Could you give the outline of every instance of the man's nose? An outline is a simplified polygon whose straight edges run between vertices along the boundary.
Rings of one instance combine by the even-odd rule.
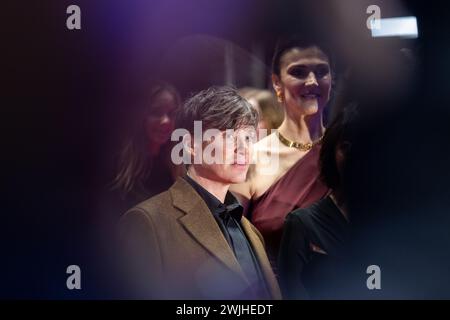
[[[250,157],[250,153],[249,144],[247,143],[245,139],[238,139],[236,146],[235,152],[236,156],[236,160],[238,164],[244,164],[248,162]]]
[[[237,139],[236,148],[236,152],[240,154],[246,155],[248,153],[249,149],[249,144],[246,140],[245,138],[239,138]]]
[[[317,87],[318,83],[316,77],[314,73],[314,72],[311,71],[308,75],[307,79],[306,77],[305,85],[309,86],[312,85],[316,85]]]

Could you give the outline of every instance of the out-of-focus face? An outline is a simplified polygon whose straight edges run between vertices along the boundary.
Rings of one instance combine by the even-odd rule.
[[[254,127],[244,127],[231,132],[227,130],[219,132],[206,142],[203,143],[203,153],[202,164],[196,167],[196,172],[203,177],[214,181],[218,181],[227,184],[241,183],[245,181],[251,159],[253,143],[256,141],[256,133]],[[212,161],[211,157],[214,157],[217,161]]]
[[[176,98],[168,91],[163,91],[156,96],[155,96],[148,110],[147,116],[145,120],[145,128],[147,136],[150,142],[159,145],[166,143],[170,138],[171,134],[174,129],[174,125],[175,113],[178,107]]]
[[[283,98],[287,113],[295,117],[303,115],[312,115],[318,112],[322,112],[329,100],[332,80],[329,63],[328,59],[322,51],[316,47],[304,48],[306,49],[297,48],[293,48],[284,53],[280,61],[280,76],[274,75],[272,78],[275,91],[280,92]]]

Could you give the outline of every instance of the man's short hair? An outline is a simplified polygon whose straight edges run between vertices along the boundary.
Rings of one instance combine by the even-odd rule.
[[[194,121],[202,121],[202,126],[203,130],[212,129],[217,129],[222,131],[228,129],[237,129],[249,126],[256,128],[258,121],[258,113],[250,104],[247,100],[240,96],[234,88],[227,86],[214,86],[202,91],[188,98],[183,107],[176,116],[176,127],[187,129],[192,135],[194,130]]]

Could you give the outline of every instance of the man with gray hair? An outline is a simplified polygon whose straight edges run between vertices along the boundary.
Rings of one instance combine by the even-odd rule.
[[[212,87],[191,97],[177,116],[177,127],[184,129],[182,148],[195,161],[187,163],[187,175],[178,179],[170,189],[135,206],[122,217],[120,225],[131,259],[126,261],[135,280],[133,285],[143,297],[189,299],[281,299],[279,288],[266,254],[262,237],[253,225],[242,215],[243,209],[239,202],[228,190],[230,185],[245,181],[251,157],[251,149],[258,118],[255,109],[231,87]],[[203,130],[213,130],[211,134],[194,137],[194,124],[200,122]]]

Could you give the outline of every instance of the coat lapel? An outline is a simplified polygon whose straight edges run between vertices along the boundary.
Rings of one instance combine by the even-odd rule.
[[[241,224],[242,228],[248,239],[252,247],[260,266],[271,294],[274,299],[281,299],[281,293],[279,288],[278,283],[274,275],[269,261],[263,244],[258,236],[252,228],[251,223],[244,216],[241,220]]]
[[[173,205],[186,213],[179,220],[190,234],[194,238],[213,256],[223,263],[227,267],[242,277],[244,281],[248,282],[239,264],[213,216],[203,199],[198,195],[188,182],[181,178],[178,178],[174,185],[170,189],[173,201]]]

